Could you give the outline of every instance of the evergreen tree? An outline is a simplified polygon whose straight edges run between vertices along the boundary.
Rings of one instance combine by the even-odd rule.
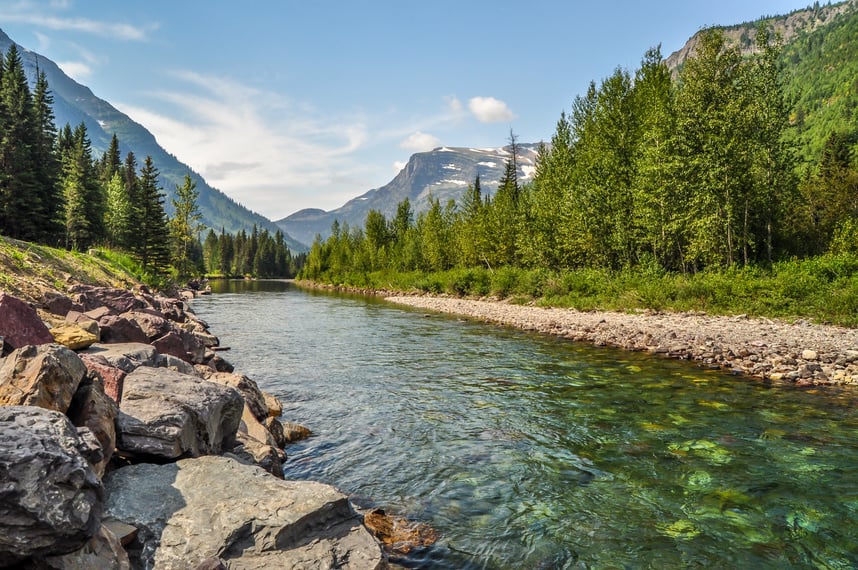
[[[105,222],[107,244],[116,247],[122,247],[129,242],[129,236],[132,230],[130,223],[132,218],[132,205],[128,198],[123,178],[117,170],[107,184],[107,204]]]
[[[171,199],[174,211],[173,217],[168,221],[173,245],[172,257],[174,266],[183,275],[190,275],[194,273],[194,264],[191,258],[191,254],[194,244],[198,242],[198,234],[204,227],[200,222],[202,216],[196,203],[200,192],[196,188],[196,184],[187,173],[184,179],[184,184],[176,187],[176,198]]]
[[[33,108],[35,128],[35,143],[32,148],[33,162],[35,166],[35,180],[39,195],[40,211],[38,215],[39,222],[38,237],[42,241],[56,245],[60,243],[63,233],[63,214],[64,210],[63,195],[59,181],[61,165],[55,150],[57,143],[57,130],[54,122],[53,105],[53,97],[50,92],[44,70],[38,70],[33,99]]]
[[[204,266],[206,273],[214,274],[218,272],[219,268],[219,246],[217,234],[210,228],[206,235],[203,245],[203,252]]]
[[[13,237],[28,240],[39,239],[44,221],[42,217],[43,208],[41,191],[38,184],[33,148],[40,142],[36,136],[37,128],[32,97],[16,45],[12,44],[3,59],[0,75],[0,116],[2,120],[0,127],[0,232]]]
[[[164,197],[158,182],[159,173],[153,162],[151,156],[147,156],[140,172],[139,180],[138,211],[140,215],[140,225],[135,228],[135,239],[132,247],[132,251],[146,269],[161,272],[169,266],[170,259],[169,242],[170,238],[164,206]]]
[[[140,237],[134,229],[140,227],[142,223],[142,215],[139,180],[137,174],[137,165],[136,158],[133,152],[129,151],[126,156],[122,170],[123,182],[123,186],[127,200],[130,205],[130,209],[128,215],[128,232],[121,236],[116,236],[121,246],[129,250],[133,251]]]

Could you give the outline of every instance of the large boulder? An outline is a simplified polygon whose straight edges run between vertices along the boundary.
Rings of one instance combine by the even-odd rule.
[[[80,549],[95,533],[100,523],[103,504],[103,488],[80,449],[88,446],[65,415],[58,412],[27,406],[0,407],[0,533],[0,567],[5,567],[33,556],[61,555]]]
[[[368,570],[385,568],[385,561],[378,545],[352,510],[345,495],[330,486],[314,482],[282,481],[257,468],[245,465],[226,457],[208,456],[165,465],[139,464],[115,471],[106,476],[107,512],[111,517],[139,528],[137,538],[127,548],[134,566],[166,570],[194,568],[204,561],[218,557],[234,569],[291,568],[332,568]]]
[[[165,368],[140,367],[126,377],[117,425],[118,435],[117,448],[128,454],[174,459],[185,456],[197,456],[231,449],[241,418],[244,405],[243,399],[237,390]]]
[[[80,549],[72,553],[60,556],[47,557],[39,560],[40,566],[47,569],[64,570],[131,570],[129,558],[120,541],[110,530],[107,526],[100,526],[95,535]]]
[[[103,357],[109,364],[129,373],[139,367],[144,366],[155,367],[158,362],[158,352],[153,346],[143,343],[122,343],[110,344],[98,343],[91,346],[80,354],[85,355],[94,355]]]
[[[115,401],[105,394],[104,388],[100,377],[92,375],[86,378],[75,394],[67,413],[74,426],[89,428],[99,442],[102,456],[101,460],[94,464],[93,468],[97,476],[101,477],[114,452],[116,443],[116,434],[115,423],[118,413],[118,407]]]
[[[39,317],[35,310],[23,301],[0,291],[0,336],[13,349],[28,345],[39,345],[55,342],[48,329]]]
[[[70,405],[73,396],[86,372],[86,367],[78,356],[72,351],[64,346],[53,344],[36,346],[26,346],[13,351],[3,362],[0,372],[0,405],[12,405],[35,406],[65,413]]]
[[[139,310],[126,313],[121,316],[136,322],[149,340],[153,340],[166,334],[172,330],[170,323],[161,313],[153,310]]]
[[[48,290],[43,293],[43,298],[42,307],[49,312],[58,316],[64,316],[72,309],[73,301],[67,296],[56,291]]]

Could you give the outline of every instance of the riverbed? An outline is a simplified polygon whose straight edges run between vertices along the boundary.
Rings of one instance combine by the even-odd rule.
[[[363,506],[377,506],[430,524],[442,535],[437,545],[411,552],[398,562],[413,568],[619,568],[658,567],[850,568],[858,564],[858,425],[854,392],[848,388],[803,389],[768,386],[758,381],[685,362],[570,341],[402,307],[373,298],[301,290],[288,283],[259,281],[216,284],[214,296],[195,300],[194,309],[231,350],[222,355],[285,402],[284,417],[311,427],[314,437],[287,448],[286,478],[318,480],[336,485]]]

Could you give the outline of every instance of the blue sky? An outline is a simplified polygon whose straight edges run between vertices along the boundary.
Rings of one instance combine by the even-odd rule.
[[[282,0],[230,1],[0,0],[0,26],[13,40],[54,60],[70,75],[153,132],[161,145],[234,199],[274,220],[306,207],[334,209],[353,197],[390,181],[413,153],[439,146],[502,147],[512,129],[522,143],[549,139],[559,116],[592,79],[598,81],[619,66],[634,70],[647,48],[660,44],[666,57],[703,26],[732,24],[806,7],[809,0],[669,0],[649,1],[496,0],[368,1]]]

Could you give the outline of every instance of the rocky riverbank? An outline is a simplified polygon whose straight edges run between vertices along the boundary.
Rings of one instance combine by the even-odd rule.
[[[701,313],[648,313],[582,312],[570,309],[543,308],[531,305],[517,305],[502,301],[471,300],[437,296],[388,296],[388,301],[428,310],[464,316],[487,322],[553,335],[598,346],[608,346],[634,351],[645,351],[671,358],[692,360],[704,366],[752,376],[766,381],[792,383],[803,386],[858,384],[858,330],[813,324],[803,321],[792,323],[740,316],[711,316]]]
[[[0,291],[0,494],[0,568],[111,569],[140,568],[385,568],[387,564],[379,545],[342,493],[325,484],[282,480],[283,447],[296,426],[278,420],[283,405],[219,356],[219,340],[190,309],[191,291],[174,298],[157,295],[138,285],[134,290],[73,284],[63,292],[41,287],[28,288],[28,302]]]

